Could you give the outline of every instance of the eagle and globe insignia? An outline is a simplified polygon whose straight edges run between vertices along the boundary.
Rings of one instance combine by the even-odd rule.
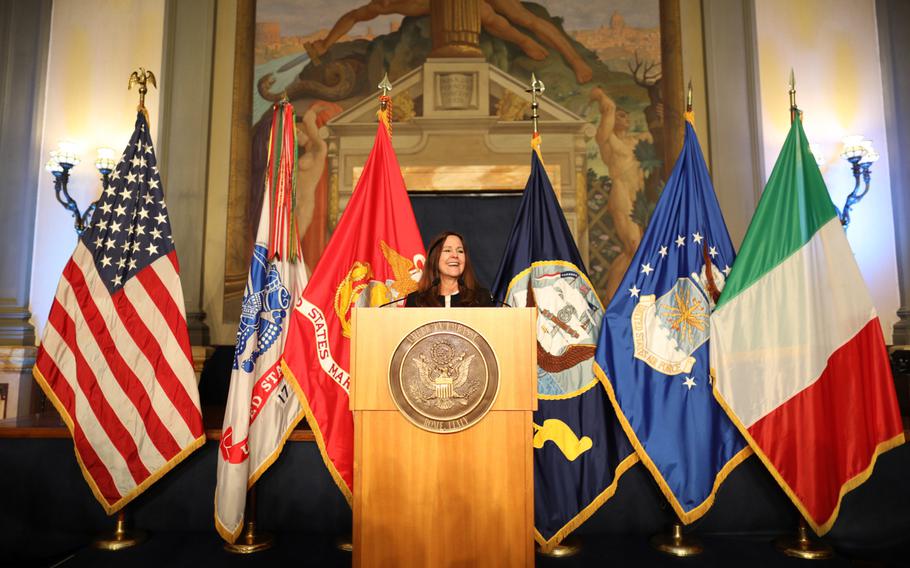
[[[392,357],[389,374],[389,384],[391,395],[396,405],[408,420],[422,429],[440,433],[464,430],[480,420],[491,408],[499,389],[499,369],[495,354],[485,339],[472,328],[456,322],[442,321],[423,325],[410,332],[397,347]]]

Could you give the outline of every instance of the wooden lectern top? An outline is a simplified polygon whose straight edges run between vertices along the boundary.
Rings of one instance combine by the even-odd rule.
[[[352,317],[352,356],[350,404],[351,410],[398,410],[389,392],[389,355],[414,329],[431,322],[452,321],[469,327],[480,334],[490,345],[496,355],[500,376],[499,392],[491,410],[537,410],[537,386],[535,380],[510,380],[511,377],[534,377],[537,373],[535,324],[536,310],[532,308],[355,308]]]

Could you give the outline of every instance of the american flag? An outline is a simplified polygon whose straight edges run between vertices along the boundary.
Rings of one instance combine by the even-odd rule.
[[[83,234],[61,276],[33,373],[71,431],[79,464],[90,487],[108,514],[115,513],[204,442],[199,396],[193,367],[177,259],[146,116],[140,111],[131,140],[98,201],[91,224]]]

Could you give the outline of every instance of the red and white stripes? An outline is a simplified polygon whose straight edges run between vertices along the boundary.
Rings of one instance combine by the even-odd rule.
[[[115,512],[204,441],[199,400],[185,320],[182,294],[173,253],[158,259],[111,296],[97,272],[89,250],[80,242],[63,273],[51,311],[46,334],[37,358],[36,375],[71,429],[79,462],[94,493],[108,513]]]

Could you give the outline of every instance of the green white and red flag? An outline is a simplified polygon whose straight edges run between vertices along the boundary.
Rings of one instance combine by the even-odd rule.
[[[733,269],[711,318],[711,359],[715,395],[754,450],[818,535],[828,532],[836,520],[842,497],[870,477],[878,455],[904,442],[904,434],[879,318],[818,168],[810,152],[800,120],[794,122],[756,210]]]
[[[296,301],[283,358],[283,369],[304,404],[307,420],[313,431],[325,464],[339,488],[350,504],[353,490],[353,416],[349,408],[350,376],[351,320],[353,307],[379,306],[403,298],[416,289],[424,265],[425,251],[407,192],[391,142],[388,116],[381,112],[380,122],[372,150],[350,200],[303,293]]]

